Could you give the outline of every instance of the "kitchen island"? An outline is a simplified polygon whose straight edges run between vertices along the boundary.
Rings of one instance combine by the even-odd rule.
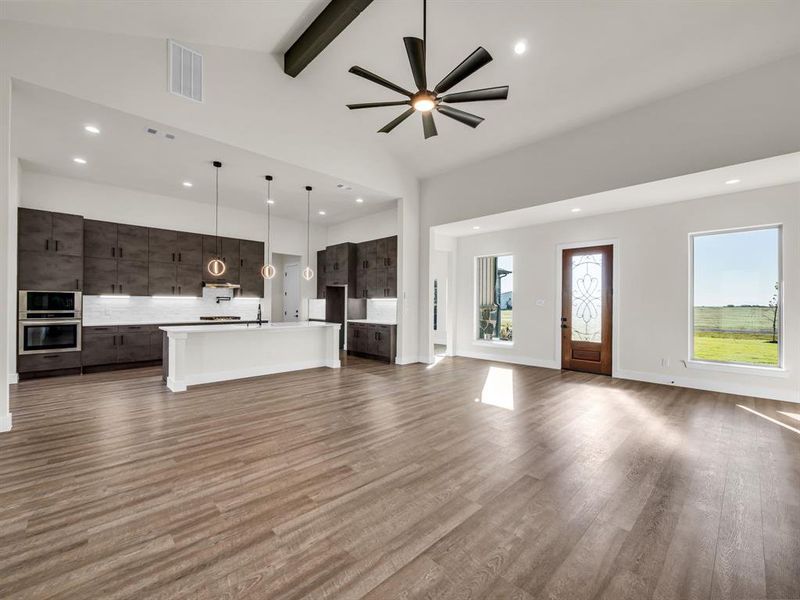
[[[338,335],[341,324],[320,322],[291,322],[283,323],[170,326],[161,327],[168,337],[168,351],[163,359],[166,370],[166,386],[173,392],[185,391],[188,386],[319,367],[340,368]]]

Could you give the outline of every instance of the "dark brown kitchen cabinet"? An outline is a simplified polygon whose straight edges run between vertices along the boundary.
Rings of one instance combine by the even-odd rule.
[[[383,238],[376,241],[377,251],[377,268],[397,267],[397,236],[391,236],[393,237]]]
[[[386,270],[386,291],[387,289],[386,297],[391,298],[397,298],[398,294],[398,288],[397,271],[396,267],[391,267]]]
[[[18,212],[18,289],[39,290],[81,290],[83,282],[83,217],[30,209],[20,208]]]
[[[113,258],[130,261],[147,262],[149,258],[149,235],[148,228],[144,227],[92,220],[86,219],[84,223],[84,256],[95,258]]]
[[[165,334],[166,333],[157,328],[155,330],[150,332],[150,356],[148,360],[162,360],[163,356],[163,347]]]
[[[83,224],[84,220],[82,216],[30,209],[20,208],[18,212],[18,245],[19,251],[41,252],[55,253],[63,256],[75,256],[79,257],[83,255]]]
[[[357,253],[358,261],[357,268],[363,270],[375,269],[377,265],[377,239],[357,244]]]
[[[261,269],[264,265],[264,243],[256,241],[240,240],[240,272],[239,277],[240,289],[239,293],[241,297],[249,297],[262,298],[264,295],[264,280],[261,275]]]
[[[215,236],[203,236],[202,240],[203,254],[202,265],[203,263],[203,275],[204,281],[211,283],[218,283],[222,282],[235,283],[239,283],[240,265],[240,240],[231,238],[221,237],[217,239]],[[225,272],[219,277],[212,276],[208,271],[206,267],[209,261],[217,257],[221,258],[226,266]]]
[[[117,262],[117,274],[118,288],[117,293],[134,296],[145,296],[149,294],[148,279],[148,263],[145,262],[119,259]]]
[[[317,251],[317,267],[316,272],[317,294],[317,299],[326,299],[326,294],[327,279],[326,276],[327,269],[326,256],[326,250],[325,249]]]
[[[18,288],[24,290],[75,291],[81,291],[83,287],[83,259],[79,256],[62,256],[52,253],[48,253],[28,251],[20,251],[18,257]]]
[[[148,278],[149,284],[149,295],[154,296],[167,296],[178,295],[177,271],[178,265],[170,262],[156,262],[150,261],[149,266]]]
[[[83,366],[92,366],[108,364],[113,364],[117,362],[117,332],[118,328],[115,326],[101,326],[99,327],[84,327],[82,331],[82,346],[81,357]]]
[[[113,294],[118,293],[117,276],[117,259],[111,258],[84,257],[83,274],[84,282],[83,291],[85,295]]]
[[[203,268],[201,264],[189,264],[179,263],[177,266],[177,295],[182,296],[191,296],[198,297],[202,296],[203,280]]]
[[[147,262],[133,261],[110,258],[94,258],[90,257],[84,259],[84,291],[85,295],[117,294],[137,296],[148,295],[149,287]]]
[[[150,360],[152,355],[150,343],[151,343],[151,326],[120,326],[117,347],[117,363],[125,363],[140,362]]]
[[[92,258],[118,258],[117,243],[117,224],[108,222],[86,219],[84,222],[84,256]]]
[[[151,264],[156,263],[176,263],[178,258],[178,231],[149,228],[148,232],[149,240],[149,252],[148,259]]]
[[[396,349],[396,325],[389,325],[358,322],[348,322],[348,344],[347,348],[348,354],[352,354],[386,361],[391,363],[395,361]]]
[[[82,365],[86,367],[151,361],[161,359],[161,333],[157,325],[130,325],[128,326],[98,326],[84,327],[82,333]]]
[[[147,262],[149,257],[149,241],[148,228],[137,226],[118,224],[117,231],[118,238],[117,242],[119,251],[118,258],[124,261],[128,261]]]
[[[23,355],[18,356],[17,370],[20,374],[33,373],[47,371],[59,371],[65,369],[80,369],[82,361],[82,352],[78,351],[71,352],[47,353]]]
[[[357,263],[355,292],[354,297],[365,298],[397,298],[397,236],[392,236],[357,244]]]
[[[182,264],[202,266],[203,250],[203,236],[200,234],[184,232],[178,232],[177,237],[177,242],[178,262]]]

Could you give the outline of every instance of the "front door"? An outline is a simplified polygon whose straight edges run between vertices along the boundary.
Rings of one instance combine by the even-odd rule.
[[[562,269],[562,312],[561,321],[562,343],[562,368],[572,370],[611,375],[612,369],[612,284],[613,246],[607,245],[563,250]]]

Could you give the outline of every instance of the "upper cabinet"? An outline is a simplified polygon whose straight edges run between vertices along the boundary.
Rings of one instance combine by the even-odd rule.
[[[83,218],[79,216],[31,209],[20,208],[18,212],[18,284],[20,289],[65,291],[82,290],[83,282]]]
[[[387,237],[358,244],[358,265],[356,277],[356,297],[365,298],[397,298],[397,236]]]
[[[261,275],[261,269],[265,263],[265,251],[263,242],[240,240],[240,271],[239,275],[240,291],[240,297],[251,297],[260,298],[264,297],[264,280]]]

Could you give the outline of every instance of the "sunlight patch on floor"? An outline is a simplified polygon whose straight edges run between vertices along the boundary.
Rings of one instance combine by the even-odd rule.
[[[509,368],[490,367],[480,398],[476,398],[475,401],[481,403],[509,410],[514,410],[513,370]]]
[[[748,407],[744,406],[740,404],[737,404],[738,407],[743,409],[753,414],[773,423],[785,428],[798,434],[800,434],[800,429],[793,427]]]

